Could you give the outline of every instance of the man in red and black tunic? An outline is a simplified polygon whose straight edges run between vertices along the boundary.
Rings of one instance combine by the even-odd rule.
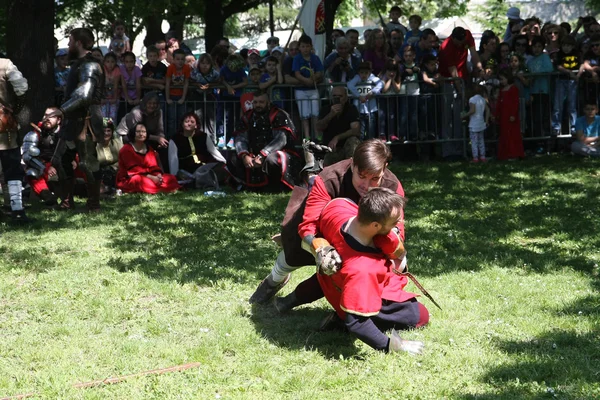
[[[281,242],[283,249],[278,256],[274,266],[269,274],[260,284],[250,299],[250,303],[266,304],[287,283],[293,271],[303,266],[327,263],[325,269],[336,270],[341,262],[333,246],[322,246],[314,239],[320,236],[318,222],[324,207],[333,199],[342,197],[347,198],[356,203],[366,194],[371,187],[385,187],[404,197],[404,191],[398,178],[386,168],[391,158],[390,149],[380,140],[370,139],[357,146],[351,159],[344,160],[325,168],[315,179],[310,193],[306,188],[295,187],[287,206],[281,230]],[[324,296],[316,277],[312,277],[299,284],[289,298],[287,303],[290,308],[294,306],[311,302]],[[404,224],[400,221],[396,228],[399,237],[404,241]],[[403,269],[400,265],[403,260],[397,260],[398,268]],[[318,260],[315,259],[314,253],[319,253]]]
[[[402,255],[405,251],[399,238],[387,237],[402,218],[404,199],[390,189],[382,188],[373,188],[362,197],[358,205],[348,199],[340,198],[330,201],[322,211],[318,225],[321,233],[331,246],[335,247],[343,261],[339,271],[331,275],[317,274],[318,280],[326,298],[350,332],[376,350],[391,352],[401,350],[419,353],[423,343],[402,340],[394,330],[390,339],[382,332],[392,329],[408,329],[422,327],[428,323],[429,313],[425,306],[418,302],[415,294],[404,291],[408,279],[393,272],[394,264],[390,259]]]
[[[295,128],[288,114],[271,103],[266,92],[258,92],[254,94],[253,108],[245,113],[240,120],[235,136],[235,148],[237,156],[230,165],[230,169],[239,182],[249,188],[262,188],[277,189],[286,188],[291,190],[299,180],[299,174],[301,167],[301,160],[294,148],[294,142],[296,137]]]

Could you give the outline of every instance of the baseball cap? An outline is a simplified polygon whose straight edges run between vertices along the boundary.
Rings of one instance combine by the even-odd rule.
[[[282,54],[284,53],[284,49],[282,47],[278,46],[274,48],[273,48],[271,52],[272,53],[277,51],[281,53]]]
[[[520,18],[520,12],[519,8],[515,7],[512,7],[508,9],[506,15],[510,20],[519,20]]]
[[[60,49],[56,52],[55,57],[59,57],[67,55],[68,53],[67,49]]]
[[[462,27],[455,27],[452,32],[450,36],[460,41],[464,40],[466,36],[466,32],[464,28]]]
[[[260,57],[260,52],[256,49],[250,49],[247,54],[249,56],[253,54],[259,55]]]

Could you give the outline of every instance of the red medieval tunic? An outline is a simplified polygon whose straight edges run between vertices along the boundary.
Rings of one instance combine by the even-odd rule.
[[[342,320],[346,320],[346,313],[367,317],[377,315],[382,307],[382,299],[401,303],[416,297],[415,294],[403,291],[408,281],[406,277],[394,274],[391,269],[393,265],[381,252],[374,248],[372,254],[357,250],[351,245],[352,237],[343,231],[347,222],[358,214],[358,205],[347,199],[340,198],[332,200],[323,210],[318,224],[319,230],[323,235],[339,253],[343,261],[340,271],[330,276],[318,274],[318,279],[325,296]]]
[[[119,153],[119,167],[116,182],[116,187],[127,193],[146,193],[153,194],[161,192],[172,192],[178,190],[180,187],[175,176],[170,174],[164,174],[158,163],[156,152],[151,147],[147,146],[148,151],[144,154],[136,152],[132,144],[128,143],[123,146]],[[156,176],[162,174],[163,181],[160,186],[150,179],[145,176],[149,174]]]
[[[521,129],[519,113],[519,93],[518,89],[514,84],[507,90],[500,90],[497,102],[496,118],[499,123],[498,156],[498,160],[504,160],[516,158],[524,158],[525,155],[521,133]],[[514,121],[510,121],[510,116],[514,117]]]

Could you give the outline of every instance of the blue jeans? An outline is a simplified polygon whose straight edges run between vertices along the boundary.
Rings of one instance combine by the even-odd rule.
[[[404,137],[409,140],[416,140],[418,131],[418,96],[412,95],[401,95],[399,98],[400,115],[399,132],[400,136]]]
[[[167,128],[165,132],[165,138],[168,140],[174,136],[177,132],[178,124],[181,120],[186,111],[186,105],[176,103],[182,98],[179,96],[171,96],[170,99],[174,102],[171,104],[167,104]]]
[[[570,129],[574,131],[577,114],[577,83],[575,80],[567,79],[557,79],[556,82],[552,118],[552,130],[560,130],[563,116],[564,104],[565,100],[567,103],[568,111],[569,115]]]

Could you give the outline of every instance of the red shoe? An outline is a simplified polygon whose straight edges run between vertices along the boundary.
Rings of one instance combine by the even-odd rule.
[[[473,158],[472,161],[472,163],[479,163],[479,159],[477,158]]]

